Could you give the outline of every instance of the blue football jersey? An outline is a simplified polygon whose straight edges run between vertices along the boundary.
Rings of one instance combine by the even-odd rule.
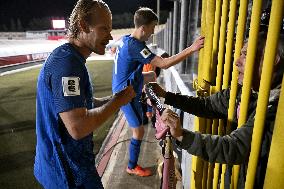
[[[38,181],[46,188],[71,188],[93,182],[97,183],[98,188],[103,188],[95,167],[95,157],[93,153],[93,135],[91,134],[79,140],[75,140],[71,137],[59,116],[59,113],[82,107],[89,109],[93,108],[93,93],[87,69],[85,65],[86,60],[71,44],[66,43],[53,51],[44,64],[39,74],[37,87],[36,122],[36,131],[37,139],[36,152],[34,168],[34,174]]]
[[[149,50],[145,43],[138,40],[134,38],[129,35],[125,35],[122,39],[120,44],[117,49],[114,62],[113,71],[112,88],[114,93],[119,91],[123,89],[127,84],[128,80],[133,86],[135,91],[137,95],[136,98],[139,98],[141,94],[144,80],[142,73],[143,65],[151,62],[156,55]]]

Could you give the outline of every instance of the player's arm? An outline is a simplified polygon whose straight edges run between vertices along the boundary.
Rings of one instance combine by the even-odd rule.
[[[128,103],[136,95],[134,91],[132,86],[128,86],[128,87],[113,96],[108,102],[103,105],[99,107],[95,108],[89,110],[85,108],[76,108],[69,111],[59,113],[62,120],[70,135],[76,140],[81,139],[88,135],[92,132],[99,127],[113,114],[123,105]]]
[[[98,98],[94,97],[93,100],[95,107],[99,107],[105,104],[112,99],[113,96],[111,95],[109,96]]]
[[[154,66],[161,67],[159,68],[166,69],[177,64],[185,59],[193,53],[197,51],[204,46],[204,37],[200,36],[190,47],[188,47],[179,53],[170,57],[166,58],[158,57],[160,56],[155,56],[150,63]]]

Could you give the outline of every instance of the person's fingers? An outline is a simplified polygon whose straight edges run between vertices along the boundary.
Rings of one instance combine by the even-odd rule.
[[[200,36],[197,41],[199,44],[203,44],[205,39],[205,37],[201,36]]]
[[[165,120],[166,123],[169,124],[170,128],[171,127],[177,128],[176,127],[178,123],[178,119],[180,119],[176,116],[174,115],[171,115],[167,116],[167,118]]]
[[[199,36],[198,39],[200,40],[205,39],[205,36]]]
[[[178,118],[179,117],[178,114],[173,111],[169,109],[167,109],[166,112],[167,115],[171,117]]]
[[[195,41],[199,41],[200,40],[202,36],[199,36],[198,39],[197,37]]]
[[[170,114],[174,117],[177,118],[179,117],[178,114],[172,111]]]
[[[172,120],[168,119],[166,119],[165,122],[164,122],[166,126],[172,129],[176,128],[175,127]]]
[[[170,115],[168,114],[163,114],[165,115],[161,116],[162,121],[165,123],[169,120],[172,119]]]

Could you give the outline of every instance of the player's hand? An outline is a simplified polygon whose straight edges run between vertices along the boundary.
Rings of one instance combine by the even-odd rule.
[[[170,126],[170,131],[172,136],[176,138],[182,136],[183,131],[182,130],[180,122],[180,118],[179,117],[176,113],[169,109],[167,109],[163,111],[161,118],[165,125],[166,124],[169,128]]]
[[[157,82],[150,82],[149,84],[152,88],[154,93],[159,97],[161,97],[165,98],[166,92]]]
[[[191,51],[194,52],[198,51],[199,50],[203,47],[204,47],[204,43],[205,37],[201,36],[200,35],[190,47]]]
[[[122,106],[123,105],[124,105],[130,102],[136,95],[135,91],[134,90],[132,85],[129,85],[119,92],[115,94],[115,96]]]

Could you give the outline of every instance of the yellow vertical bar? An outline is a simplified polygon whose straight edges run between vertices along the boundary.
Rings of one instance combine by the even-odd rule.
[[[209,165],[208,169],[207,182],[207,188],[208,188],[212,189],[213,187],[213,183],[214,173],[215,163],[208,163]]]
[[[230,71],[231,65],[231,55],[233,50],[234,34],[236,16],[237,0],[231,0],[230,2],[230,6],[229,19],[227,27],[227,39],[226,44],[225,59],[223,75],[223,80],[222,89],[228,88],[229,82]],[[222,165],[221,181],[220,186],[221,184],[221,188],[224,188],[224,182],[226,167],[226,165]],[[216,79],[221,80],[220,76]],[[221,88],[221,86],[216,86],[219,88]],[[220,57],[220,59],[223,59],[223,57]],[[224,55],[219,55],[222,56]],[[219,61],[219,56],[218,59]]]
[[[243,83],[240,108],[240,113],[238,121],[238,127],[240,127],[246,122],[248,105],[250,96],[251,89],[252,77],[254,65],[254,63],[257,47],[256,48],[259,29],[260,18],[262,5],[262,0],[254,0],[253,3],[251,19],[249,37],[248,45],[247,49],[247,53]],[[234,169],[234,181],[233,179],[234,186],[236,186],[238,181],[238,176],[239,168],[237,167],[235,168]]]
[[[192,156],[192,165],[191,180],[191,187],[189,187],[193,189],[197,188],[195,187],[196,185],[195,178],[197,167],[196,168],[197,164],[197,156]],[[194,122],[194,127],[195,131],[198,131],[199,129],[199,121],[198,117],[195,117]]]
[[[216,189],[220,188],[222,189],[222,184],[224,181],[222,178],[222,174],[221,172],[221,176],[220,173],[220,167],[222,172],[222,170],[222,164],[218,163],[215,163],[214,172],[213,187],[211,188]],[[224,133],[224,120],[219,120],[218,135],[222,136]],[[220,182],[221,180],[220,187],[218,186],[219,182],[219,174],[220,176]],[[224,187],[224,184],[223,185]]]
[[[247,115],[247,111],[250,94],[251,85],[252,81],[252,77],[254,65],[254,63],[257,47],[257,41],[259,30],[260,18],[261,12],[262,0],[254,0],[253,3],[251,19],[249,37],[248,45],[247,50],[247,54],[245,68],[245,72],[243,82],[243,86],[241,98],[240,111],[240,116],[238,122],[238,126],[242,126],[246,121]]]
[[[221,14],[222,0],[216,0],[215,12],[214,31],[213,40],[212,57],[213,61],[212,59],[211,69],[210,69],[212,73],[211,77],[212,79],[211,80],[212,82],[214,78],[215,83],[216,81],[217,73],[217,60],[215,60],[216,55],[217,57],[218,49],[218,43],[220,35],[220,30]],[[217,163],[211,163],[209,164],[208,177],[207,184],[207,188],[212,188],[217,189],[217,186],[216,181],[220,180],[219,179],[219,168],[221,166]],[[219,121],[220,120],[216,119],[214,120],[213,121],[213,126],[212,132],[214,135],[218,134],[218,129]],[[216,87],[212,87],[211,90],[211,94],[216,92]]]
[[[247,112],[248,104],[250,96],[250,92],[251,86],[254,63],[257,47],[256,48],[259,29],[260,18],[261,12],[262,0],[254,0],[253,3],[251,19],[249,37],[248,45],[247,50],[247,55],[245,68],[245,72],[243,82],[243,83],[240,108],[240,115],[238,121],[238,127],[240,127],[245,123],[247,116]],[[235,188],[237,186],[239,171],[239,166],[235,166],[234,168],[233,175],[233,182]]]
[[[198,84],[204,83],[203,80],[203,64],[204,52],[204,48],[202,48],[202,50],[201,48],[199,52],[198,67]],[[206,0],[202,0],[202,5],[201,22],[201,29],[200,27],[201,35],[204,36],[205,36],[206,22],[206,8],[207,10],[206,4]]]
[[[209,171],[210,169],[210,163],[208,161],[204,161],[203,170],[203,183],[202,188],[212,188],[212,183],[211,181],[210,183],[210,179],[212,182],[212,176],[211,172]],[[210,119],[206,119],[206,133],[211,134],[212,134],[212,120]],[[210,185],[211,187],[209,187]]]
[[[240,3],[238,19],[238,22],[236,34],[235,51],[234,55],[233,68],[231,84],[230,96],[228,113],[228,117],[227,128],[231,128],[231,123],[233,119],[234,115],[235,105],[235,101],[237,93],[238,75],[237,65],[235,67],[235,63],[239,57],[243,45],[245,29],[247,16],[248,0],[241,0]],[[233,169],[233,183],[232,183],[234,188],[237,188],[237,184],[239,172],[239,166],[235,165]]]
[[[204,161],[200,158],[196,156],[193,156],[193,160],[192,160],[194,165],[192,167],[192,173],[193,173],[191,177],[191,188],[200,188],[202,186],[203,170],[203,165]],[[201,133],[205,133],[206,119],[202,118],[195,117],[197,118],[194,119],[196,119],[195,123],[197,122],[199,126],[199,130]]]
[[[217,57],[218,49],[218,43],[220,35],[220,28],[221,14],[222,0],[216,0],[216,5],[214,26],[213,44],[212,53],[212,60],[211,69],[210,69],[212,74],[211,75],[211,81],[215,80],[214,84],[216,82],[216,78],[214,78],[218,75],[216,74],[217,70],[217,60],[215,60],[216,55]],[[215,92],[215,88],[214,86],[213,92]]]
[[[224,61],[225,47],[226,31],[228,14],[229,2],[229,0],[223,0],[222,9],[222,13],[220,31],[219,47],[218,56],[217,74],[216,83],[216,91],[220,91],[221,89],[222,82],[223,68]]]
[[[207,0],[206,17],[206,26],[205,24],[206,29],[205,38],[203,62],[203,79],[207,81],[212,81],[211,74],[212,58],[213,44],[214,26],[215,20],[215,16],[216,0]],[[211,175],[208,169],[210,169],[210,166],[208,162],[204,162],[203,165],[203,171],[202,188],[207,188],[207,184],[210,179],[210,175]],[[212,121],[210,120],[206,120],[206,133],[211,133],[212,127]],[[211,182],[208,183],[212,186]],[[200,85],[203,87],[205,86]],[[212,167],[211,170],[213,170]]]
[[[220,91],[222,83],[223,67],[224,62],[225,46],[226,32],[228,16],[229,0],[223,0],[222,5],[222,12],[220,30],[219,44],[218,59],[217,71],[216,84],[215,91]],[[219,178],[219,174],[220,166],[221,166],[222,171],[220,180],[221,180],[220,186],[222,187],[220,188],[224,188],[224,179],[225,167],[222,169],[222,164],[215,164],[214,174],[213,187],[214,189],[218,188]],[[221,131],[224,125],[224,123],[221,119],[219,122],[219,134],[223,133]]]
[[[205,28],[206,26],[205,41],[204,46],[203,67],[203,79],[204,79],[211,82],[211,71],[210,71],[212,60],[212,56],[213,38],[214,27],[215,13],[215,0],[207,0],[206,19],[206,23]]]
[[[225,58],[224,71],[223,80],[223,84],[222,88],[224,89],[228,88],[230,75],[231,64],[231,60],[233,49],[234,35],[236,18],[237,0],[231,0],[230,2],[230,6],[229,19],[228,26],[227,31],[228,29],[227,36],[226,49]]]
[[[284,76],[282,82],[282,87],[279,101],[278,106],[274,128],[272,141],[271,144],[268,162],[267,166],[265,179],[264,184],[264,189],[269,189],[273,188],[277,189],[284,188],[284,181],[283,177],[284,173],[284,163],[283,159],[284,155],[284,140],[283,136],[284,130],[283,124],[284,126]]]
[[[252,137],[251,150],[247,172],[245,187],[247,189],[252,189],[254,185],[255,176],[259,153],[261,145],[261,141],[263,133],[267,107],[270,91],[271,83],[271,79],[273,71],[278,42],[280,30],[281,22],[282,24],[283,6],[283,0],[273,0],[272,3],[271,13],[268,31],[264,57],[263,62],[263,66],[262,70],[261,79],[257,104],[253,133]]]
[[[233,120],[235,104],[236,94],[237,90],[238,76],[238,70],[236,65],[235,67],[235,62],[236,62],[240,55],[241,50],[243,45],[245,29],[246,20],[247,14],[248,0],[242,0],[240,6],[239,10],[238,23],[236,35],[235,51],[234,56],[233,70],[231,84],[230,97],[228,113],[228,120],[231,121]]]
[[[192,169],[191,184],[191,188],[200,188],[200,186],[202,186],[203,166],[203,160],[200,158],[193,156],[192,164],[193,163]],[[198,70],[198,85],[202,86],[206,85],[205,84],[203,80],[203,72],[204,48],[203,48],[199,51]],[[206,24],[206,13],[207,7],[206,0],[202,0],[202,4],[201,21],[201,35],[204,36],[205,36]],[[206,121],[204,118],[201,118],[195,117],[195,128],[198,128],[197,132],[198,131],[203,132],[205,131]]]

